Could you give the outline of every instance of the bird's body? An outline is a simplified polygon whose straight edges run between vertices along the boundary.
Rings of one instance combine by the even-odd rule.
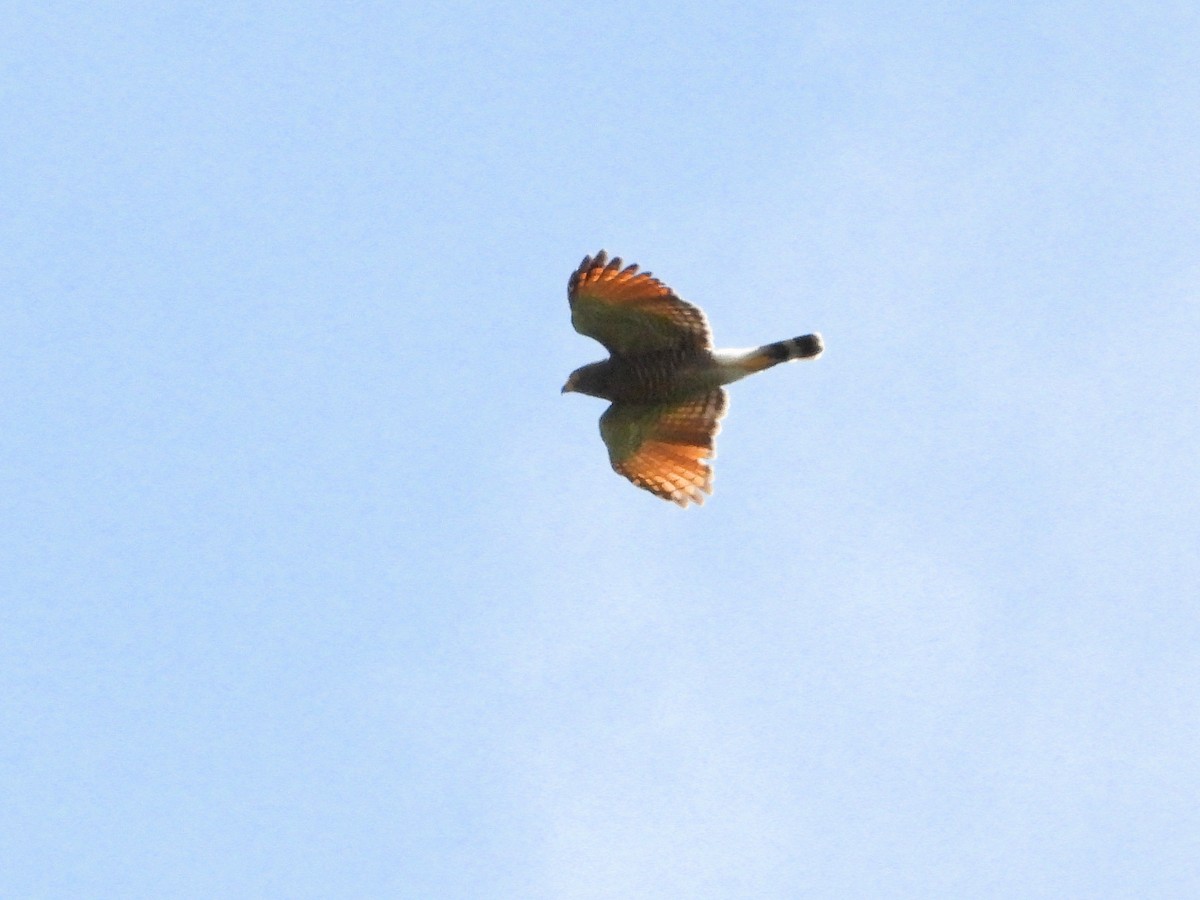
[[[807,336],[779,342],[751,350],[683,351],[676,349],[627,355],[614,355],[604,360],[584,366],[572,373],[572,391],[616,402],[664,402],[683,399],[726,385],[785,361],[813,357],[821,353],[820,336]]]
[[[571,277],[568,292],[575,329],[600,341],[610,351],[610,358],[575,369],[562,389],[613,401],[599,422],[613,468],[642,488],[684,506],[690,502],[703,503],[704,493],[711,493],[712,473],[705,460],[715,457],[714,439],[728,404],[723,386],[785,361],[819,356],[823,348],[821,337],[815,333],[742,351],[713,351],[708,323],[700,310],[682,300],[649,273],[600,253],[585,259]]]
[[[616,402],[650,403],[677,400],[720,386],[711,355],[706,351],[698,353],[669,350],[637,354],[613,356],[580,368],[571,376],[574,381],[571,390]]]

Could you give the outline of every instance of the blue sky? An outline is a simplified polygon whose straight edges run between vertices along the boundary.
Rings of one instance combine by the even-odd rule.
[[[0,895],[26,898],[133,897],[1182,897],[1200,893],[1200,485],[1196,465],[1200,428],[1200,14],[1193,3],[795,4],[628,4],[11,4],[1,38],[0,367],[5,425],[0,431],[0,792]],[[566,373],[603,352],[568,326],[565,279],[581,257],[602,247],[651,269],[709,314],[719,346],[747,346],[817,329],[828,343],[823,359],[779,368],[734,387],[709,504],[684,512],[633,488],[610,471],[596,428],[601,402],[558,393]]]

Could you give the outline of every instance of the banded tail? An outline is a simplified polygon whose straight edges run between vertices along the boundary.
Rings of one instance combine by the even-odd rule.
[[[736,361],[735,365],[746,375],[758,372],[787,361],[819,357],[824,348],[820,334],[810,334],[765,345],[747,353]]]

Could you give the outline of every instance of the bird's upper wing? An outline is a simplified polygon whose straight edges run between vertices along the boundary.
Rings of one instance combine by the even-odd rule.
[[[677,403],[655,404],[613,403],[600,418],[600,429],[614,470],[642,488],[684,507],[690,502],[703,503],[705,493],[712,494],[712,471],[705,461],[715,457],[715,437],[720,428],[719,421],[726,411],[728,404],[726,391],[718,389],[701,396]]]
[[[665,285],[648,272],[639,273],[636,264],[623,268],[620,257],[608,261],[606,252],[601,251],[594,257],[585,257],[569,280],[568,291],[573,326],[580,333],[598,340],[614,355],[630,354],[675,349],[692,351],[711,349],[711,332],[702,310],[679,298]]]

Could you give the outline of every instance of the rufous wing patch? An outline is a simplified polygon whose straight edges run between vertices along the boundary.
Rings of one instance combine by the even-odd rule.
[[[727,394],[719,389],[699,397],[672,404],[641,404],[613,403],[601,418],[601,432],[609,452],[612,468],[638,486],[685,508],[691,502],[702,504],[706,494],[712,494],[713,474],[707,461],[715,458],[715,437],[720,428],[719,421],[727,409]]]
[[[609,260],[605,252],[601,251],[594,257],[586,257],[569,280],[568,291],[573,326],[581,333],[600,341],[611,353],[626,354],[681,348],[696,350],[711,349],[711,333],[706,319],[700,309],[678,297],[673,291],[649,272],[639,272],[637,265],[624,266],[619,256]]]

